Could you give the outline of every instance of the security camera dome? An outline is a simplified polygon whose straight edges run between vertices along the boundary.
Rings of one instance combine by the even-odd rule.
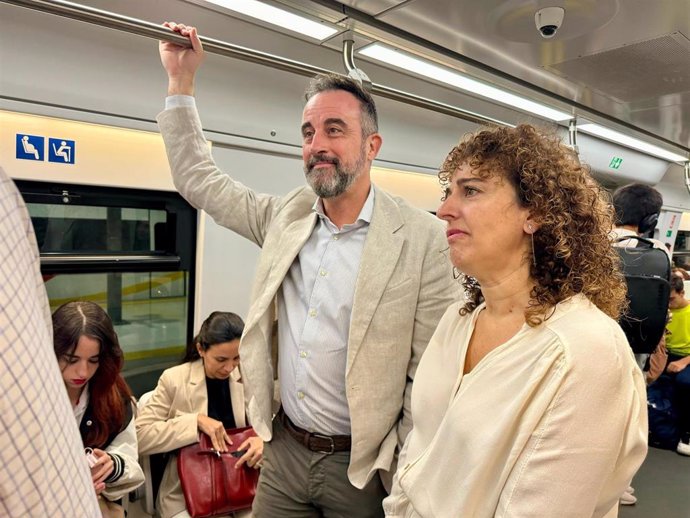
[[[538,10],[535,14],[535,24],[541,36],[548,39],[553,37],[561,26],[563,22],[565,14],[565,10],[563,8],[554,6],[555,7],[548,7]]]

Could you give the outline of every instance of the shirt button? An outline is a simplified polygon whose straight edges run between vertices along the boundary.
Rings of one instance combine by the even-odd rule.
[[[327,273],[324,269],[320,270],[319,275],[320,273],[320,276],[324,277],[328,274]]]
[[[334,241],[340,240],[338,239],[340,238],[339,235],[334,235],[333,238]]]
[[[309,312],[309,316],[311,317],[315,317],[317,314],[317,310],[315,309],[310,309]]]
[[[299,356],[302,358],[307,358],[308,354],[306,351],[300,351]]]
[[[302,400],[303,398],[304,400],[305,394],[301,391],[297,393],[297,395],[298,399]]]

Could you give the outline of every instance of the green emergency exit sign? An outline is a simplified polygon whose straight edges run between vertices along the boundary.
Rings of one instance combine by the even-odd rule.
[[[623,159],[619,157],[613,157],[610,162],[609,167],[609,168],[614,169],[619,169],[622,163]]]

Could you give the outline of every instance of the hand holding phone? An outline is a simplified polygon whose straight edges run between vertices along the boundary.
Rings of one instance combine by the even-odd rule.
[[[90,448],[85,448],[85,453],[87,461],[89,468],[91,468],[96,464],[98,460],[94,454],[93,455],[93,450]]]
[[[248,450],[246,449],[242,449],[244,450],[239,450],[230,452],[230,454],[234,457],[239,458],[243,456]]]

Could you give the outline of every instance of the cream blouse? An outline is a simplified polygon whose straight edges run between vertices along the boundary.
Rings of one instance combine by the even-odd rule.
[[[476,318],[484,306],[480,306],[471,314],[460,318],[457,303],[446,311],[420,362],[412,388],[412,429],[402,449],[390,496],[383,501],[387,517],[462,518],[515,517],[617,517],[618,499],[643,461],[647,450],[646,390],[643,378],[621,328],[580,294],[559,304],[551,317],[534,329],[525,324],[516,335],[486,355],[472,371],[463,377],[462,368]]]

